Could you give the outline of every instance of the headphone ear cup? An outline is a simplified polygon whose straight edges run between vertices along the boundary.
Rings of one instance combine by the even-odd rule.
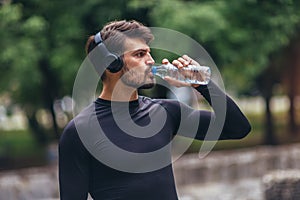
[[[111,53],[108,56],[107,54],[106,61],[106,66],[108,66],[107,68],[111,73],[115,73],[120,71],[122,69],[123,65],[123,61],[121,57]]]
[[[99,52],[100,57],[103,59],[106,69],[108,69],[111,73],[115,73],[121,70],[123,66],[123,61],[121,57],[117,55],[110,52],[109,51],[106,47],[102,40],[101,34],[99,31],[95,36],[94,40],[98,48],[97,48]]]
[[[123,66],[123,61],[121,57],[117,55],[110,52],[109,51],[106,47],[104,43],[100,40],[100,43],[96,46],[98,47],[97,49],[99,53],[99,56],[103,59],[105,66],[111,73],[115,73],[121,70]]]

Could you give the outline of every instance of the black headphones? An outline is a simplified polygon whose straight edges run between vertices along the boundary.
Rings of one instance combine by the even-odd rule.
[[[101,57],[103,57],[105,66],[111,73],[115,73],[121,70],[123,66],[123,61],[121,57],[117,55],[112,53],[108,50],[103,42],[100,31],[95,35],[94,39],[99,51]]]

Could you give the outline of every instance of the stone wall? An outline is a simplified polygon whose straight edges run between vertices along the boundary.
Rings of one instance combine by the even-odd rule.
[[[265,199],[268,200],[299,200],[300,198],[300,170],[276,170],[265,175],[262,180],[264,188]]]
[[[46,200],[54,199],[59,197],[58,188],[58,184],[57,180],[58,180],[57,168],[54,164],[53,166],[44,167],[40,168],[34,168],[18,170],[9,171],[5,171],[0,173],[0,199],[3,200]]]
[[[261,178],[270,171],[284,169],[300,169],[300,144],[294,144],[292,145],[287,145],[275,147],[264,146],[255,148],[227,151],[222,151],[212,152],[202,159],[199,158],[197,154],[189,155],[184,156],[175,162],[174,169],[176,173],[176,181],[178,185],[197,184],[201,183],[202,184],[214,182],[230,182],[246,178]]]

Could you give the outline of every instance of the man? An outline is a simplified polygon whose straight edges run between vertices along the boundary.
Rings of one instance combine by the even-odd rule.
[[[250,131],[250,124],[233,100],[219,89],[212,81],[207,85],[192,85],[174,80],[170,78],[165,78],[171,85],[179,87],[184,86],[190,86],[202,94],[207,101],[212,105],[213,98],[224,98],[226,101],[224,105],[226,113],[224,123],[220,125],[221,113],[217,104],[213,106],[214,112],[195,110],[175,100],[152,99],[138,95],[138,88],[151,88],[156,83],[150,68],[154,63],[148,44],[154,38],[149,29],[136,21],[122,21],[110,22],[97,34],[89,38],[86,47],[89,56],[101,77],[103,88],[99,97],[68,124],[61,138],[59,146],[59,165],[60,195],[63,200],[87,199],[88,193],[96,200],[110,200],[114,199],[125,200],[155,200],[159,199],[166,200],[178,200],[172,168],[170,143],[176,134],[201,140],[206,139],[214,140],[221,139],[239,139],[245,137]],[[190,64],[198,65],[198,63],[185,55],[171,62],[178,68],[185,67]],[[211,126],[220,128],[220,136],[209,135],[208,131]],[[103,58],[102,63],[98,63],[97,56]],[[164,59],[162,63],[168,63],[168,59]],[[107,62],[105,58],[110,58],[111,63]],[[98,69],[105,65],[106,70]],[[96,55],[91,52],[99,51]]]

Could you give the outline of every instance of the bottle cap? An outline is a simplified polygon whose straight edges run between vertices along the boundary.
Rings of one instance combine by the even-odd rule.
[[[157,66],[152,66],[152,73],[154,76],[157,72]]]

